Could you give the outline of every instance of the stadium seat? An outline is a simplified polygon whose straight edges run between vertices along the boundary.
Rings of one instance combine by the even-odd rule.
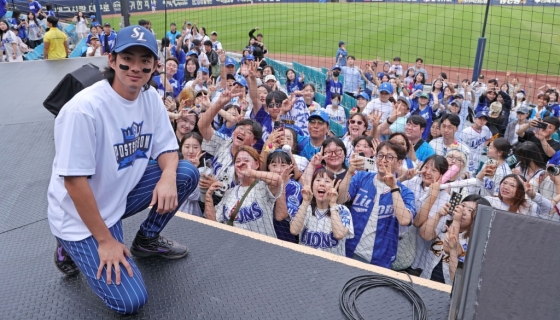
[[[24,56],[25,60],[36,60],[43,59],[43,52],[44,44],[41,44],[34,49],[34,50],[29,52]]]
[[[318,92],[316,92],[315,95],[315,101],[323,107],[325,107],[326,97],[326,96]]]
[[[329,123],[329,129],[339,138],[344,136],[346,130],[345,129],[345,128],[336,122],[332,120],[330,120]]]
[[[84,50],[88,51],[87,50],[86,38],[82,38],[76,45],[73,51],[70,53],[69,58],[75,58],[82,57],[82,55],[84,52]]]

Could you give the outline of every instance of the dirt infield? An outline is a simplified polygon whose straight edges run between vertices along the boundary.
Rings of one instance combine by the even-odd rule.
[[[543,85],[548,84],[554,87],[560,86],[560,77],[549,75],[534,75],[522,73],[512,73],[509,80],[516,76],[529,95],[529,79],[533,79],[533,102],[536,102],[536,94],[538,94],[538,88]],[[288,62],[295,61],[302,64],[315,67],[331,67],[334,63],[334,57],[326,57],[308,56],[288,54],[271,54],[266,55],[273,59]],[[425,64],[424,67],[427,71],[431,81],[441,72],[445,72],[451,82],[457,82],[457,79],[472,79],[473,68],[467,68],[444,66]],[[506,72],[501,71],[489,70],[483,69],[482,73],[486,80],[494,78],[498,79],[500,85],[506,80]],[[364,69],[366,61],[358,59],[356,64]],[[407,63],[403,62],[404,70],[415,63]],[[380,66],[377,71],[381,71]]]

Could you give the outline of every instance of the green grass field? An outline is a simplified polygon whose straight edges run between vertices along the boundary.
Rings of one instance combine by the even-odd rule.
[[[373,59],[377,56],[389,60],[398,54],[404,62],[413,62],[417,56],[423,57],[428,64],[463,67],[472,67],[478,38],[481,33],[485,7],[478,5],[417,4],[399,3],[331,3],[325,4],[308,3],[304,4],[276,4],[228,7],[209,7],[198,10],[167,12],[167,27],[172,21],[180,26],[184,20],[198,23],[210,32],[216,30],[225,49],[231,51],[241,51],[248,42],[248,31],[258,25],[265,36],[264,41],[270,52],[317,56],[335,56],[338,40],[345,40],[349,53],[360,59]],[[535,7],[491,6],[486,35],[488,39],[484,64],[484,69],[556,75],[560,74],[560,20],[553,18],[557,7]],[[141,18],[151,20],[159,39],[163,37],[166,24],[163,12],[155,13],[134,14],[131,18],[133,25]],[[120,18],[104,18],[117,26]]]

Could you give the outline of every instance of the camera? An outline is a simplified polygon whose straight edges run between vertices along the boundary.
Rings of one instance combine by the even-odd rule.
[[[547,173],[551,175],[556,176],[560,175],[560,165],[548,165],[546,168]]]

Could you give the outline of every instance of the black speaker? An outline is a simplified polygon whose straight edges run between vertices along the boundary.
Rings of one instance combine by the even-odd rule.
[[[99,81],[104,79],[102,74],[97,66],[89,63],[72,72],[67,74],[57,85],[45,100],[43,103],[44,107],[56,117],[62,108],[72,97],[85,88],[86,88]]]

